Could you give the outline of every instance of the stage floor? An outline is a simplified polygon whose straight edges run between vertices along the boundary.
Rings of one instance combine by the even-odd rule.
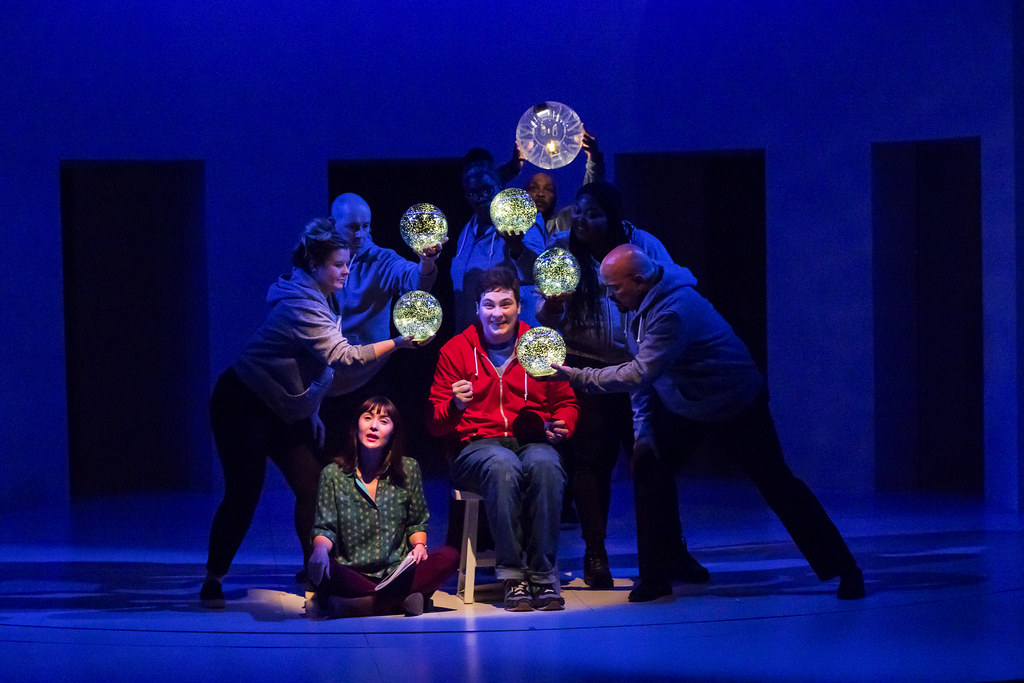
[[[505,613],[499,602],[464,605],[454,595],[454,579],[434,598],[438,610],[421,616],[315,621],[304,617],[302,587],[294,583],[298,550],[291,526],[291,499],[273,479],[225,586],[228,608],[207,611],[197,603],[209,524],[218,496],[158,494],[77,502],[66,515],[44,510],[0,516],[0,680],[273,680],[552,680],[982,680],[1024,678],[1024,516],[986,511],[980,502],[948,495],[875,495],[866,499],[825,491],[817,492],[863,566],[868,597],[848,603],[835,599],[836,582],[820,584],[750,485],[744,482],[698,479],[681,483],[690,551],[713,573],[710,585],[676,585],[673,598],[633,605],[625,599],[636,575],[632,504],[629,481],[616,480],[608,546],[616,582],[614,590],[590,591],[580,580],[583,549],[578,526],[563,528],[559,555],[567,606],[564,612]],[[434,545],[443,539],[447,513],[447,484],[427,479]]]

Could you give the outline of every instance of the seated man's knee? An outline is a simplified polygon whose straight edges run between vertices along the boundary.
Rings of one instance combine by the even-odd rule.
[[[531,479],[542,481],[565,482],[566,474],[557,450],[546,444],[532,444],[527,447],[528,451],[524,453],[523,462]]]
[[[513,452],[507,449],[500,449],[491,454],[484,466],[482,475],[483,481],[495,486],[503,487],[510,486],[517,486],[522,476],[522,467],[520,461]]]

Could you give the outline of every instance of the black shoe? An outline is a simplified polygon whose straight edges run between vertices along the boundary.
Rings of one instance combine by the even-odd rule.
[[[557,592],[552,584],[534,584],[531,586],[533,594],[532,605],[534,609],[546,611],[555,611],[564,609],[564,598]]]
[[[860,568],[854,566],[854,569],[840,575],[840,581],[837,593],[837,598],[843,600],[855,600],[865,597],[865,588],[863,578],[863,574]]]
[[[710,572],[688,553],[685,537],[680,549],[676,556],[672,572],[671,578],[686,583],[707,583],[710,579]]]
[[[520,612],[531,611],[533,608],[531,604],[532,600],[528,584],[525,580],[511,579],[506,579],[504,586],[505,590],[504,597],[504,609],[507,611]]]
[[[334,618],[363,617],[374,615],[374,605],[373,596],[364,596],[349,598],[338,596],[329,596],[326,602],[326,612],[329,617]]]
[[[634,589],[630,591],[628,598],[628,602],[648,602],[666,596],[672,595],[671,583],[659,581],[657,582],[640,582]]]
[[[605,590],[613,588],[613,578],[610,572],[607,554],[604,548],[593,549],[587,548],[585,552],[583,566],[583,579],[585,584],[592,589]]]
[[[406,616],[419,616],[423,614],[425,607],[425,602],[423,594],[418,592],[414,592],[407,596],[402,603],[402,610]]]
[[[200,596],[200,600],[203,607],[214,609],[220,609],[225,607],[226,605],[221,582],[211,578],[206,580],[201,587]]]

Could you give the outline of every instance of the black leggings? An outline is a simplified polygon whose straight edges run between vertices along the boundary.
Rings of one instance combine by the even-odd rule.
[[[219,378],[213,391],[210,408],[211,426],[224,475],[225,493],[213,519],[210,535],[207,568],[209,572],[218,575],[226,574],[249,528],[263,488],[268,457],[277,465],[296,497],[294,516],[295,527],[303,553],[303,567],[311,551],[311,536],[319,478],[323,464],[318,459],[310,421],[306,419],[289,425],[276,416],[238,377],[230,367]]]
[[[572,452],[571,482],[581,525],[581,534],[588,547],[604,548],[610,503],[612,475],[621,450],[629,456],[633,449],[633,423],[629,396],[625,393],[589,394],[578,392],[579,416],[573,436],[569,442]]]

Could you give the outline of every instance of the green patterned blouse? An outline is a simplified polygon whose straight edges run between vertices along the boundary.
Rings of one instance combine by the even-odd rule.
[[[370,499],[353,472],[347,475],[334,463],[327,465],[320,475],[315,522],[312,532],[313,537],[320,535],[330,539],[333,544],[331,554],[338,562],[374,578],[381,578],[401,562],[410,550],[409,536],[417,532],[425,532],[429,515],[423,491],[422,476],[418,462],[405,456],[402,460],[407,484],[403,489],[393,484],[387,474],[378,478],[375,501]]]

